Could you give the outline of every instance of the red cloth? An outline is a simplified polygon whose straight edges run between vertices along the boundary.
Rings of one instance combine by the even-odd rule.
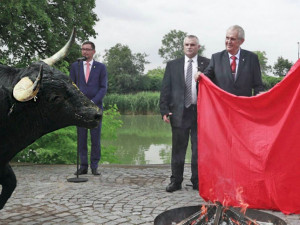
[[[199,191],[200,196],[207,201],[218,201],[230,206],[238,206],[245,203],[251,208],[279,210],[286,214],[295,213],[300,214],[300,61],[298,61],[283,80],[266,93],[252,97],[235,96],[224,91],[213,84],[204,74],[199,85],[198,108],[198,143]]]

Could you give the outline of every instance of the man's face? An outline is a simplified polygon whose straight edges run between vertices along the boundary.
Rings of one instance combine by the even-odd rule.
[[[225,42],[226,49],[229,53],[233,55],[237,54],[238,50],[239,50],[240,46],[244,41],[244,39],[239,39],[238,36],[238,31],[236,30],[229,30],[228,32],[227,30]]]
[[[195,38],[186,38],[184,42],[184,51],[185,55],[189,58],[193,58],[196,54],[197,55],[199,48],[200,50],[200,46],[197,42],[197,39]]]
[[[83,44],[81,48],[82,56],[85,56],[87,59],[89,61],[93,59],[93,55],[95,54],[95,51],[90,44]]]

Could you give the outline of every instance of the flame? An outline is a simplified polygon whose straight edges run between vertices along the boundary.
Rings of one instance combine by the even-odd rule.
[[[202,216],[206,214],[207,214],[208,207],[206,205],[202,205],[201,210],[201,215],[199,216]]]
[[[228,207],[230,202],[230,198],[231,199],[229,195],[225,193],[224,194],[224,198],[222,204],[224,207]]]
[[[236,220],[232,218],[230,218],[231,221],[237,225],[240,225],[240,223]]]
[[[236,190],[236,198],[239,203],[239,204],[241,208],[241,210],[240,211],[245,215],[247,209],[249,205],[250,204],[245,203],[242,197],[243,189],[242,187],[238,187]]]

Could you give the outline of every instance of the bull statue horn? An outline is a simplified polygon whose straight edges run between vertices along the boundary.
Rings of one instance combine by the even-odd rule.
[[[40,87],[41,81],[43,74],[43,65],[40,65],[40,68],[39,73],[34,83],[28,78],[30,77],[23,77],[14,87],[13,91],[13,95],[16,100],[21,102],[25,102],[30,100],[36,96],[38,92]]]
[[[54,65],[56,62],[60,60],[66,56],[71,46],[75,40],[75,35],[76,31],[74,27],[73,30],[69,40],[62,49],[49,58],[48,58],[41,60],[50,66]]]

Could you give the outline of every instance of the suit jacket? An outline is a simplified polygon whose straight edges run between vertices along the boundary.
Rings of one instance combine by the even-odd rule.
[[[210,78],[217,86],[226,91],[232,94],[239,96],[251,96],[254,89],[254,95],[258,94],[261,91],[263,91],[263,86],[261,76],[261,72],[259,63],[257,55],[249,51],[241,49],[239,61],[237,74],[236,75],[236,79],[234,79],[231,72],[229,56],[227,51],[225,50],[221,52],[213,54],[210,62],[209,66],[205,69],[204,74]]]
[[[169,114],[171,111],[172,115],[170,118],[172,127],[180,127],[182,124],[182,119],[184,107],[185,84],[184,65],[184,57],[177,59],[173,60],[167,63],[162,85],[161,93],[160,98],[160,111],[162,116]],[[200,71],[203,71],[207,67],[209,63],[209,59],[204,57],[198,56],[198,67],[200,67]]]
[[[79,76],[79,80],[77,80],[78,72],[78,62],[75,62],[71,65],[70,76],[73,81],[78,87],[86,97],[87,97],[95,103],[98,107],[102,109],[103,108],[102,104],[102,100],[104,97],[107,91],[107,73],[106,66],[103,64],[94,60],[92,65],[91,68],[89,78],[87,83],[86,84],[85,77],[83,64],[83,60],[79,62],[80,66]]]

